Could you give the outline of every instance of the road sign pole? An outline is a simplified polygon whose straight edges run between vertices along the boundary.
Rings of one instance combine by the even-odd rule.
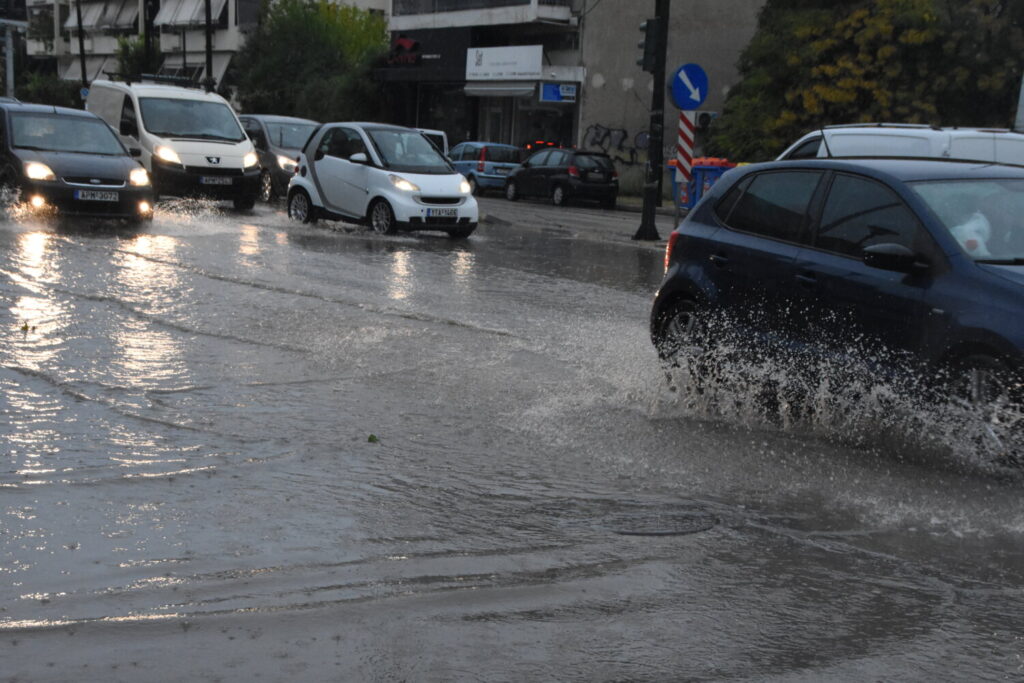
[[[657,57],[653,75],[654,83],[651,108],[648,154],[648,161],[644,186],[642,217],[640,225],[633,237],[634,240],[660,240],[655,223],[656,208],[659,203],[660,176],[663,172],[663,142],[665,87],[665,67],[668,33],[670,0],[656,0],[655,13],[658,21],[657,42]]]
[[[680,111],[676,155],[676,180],[677,184],[690,181],[692,177],[692,158],[694,146],[695,118],[694,112],[688,111]]]

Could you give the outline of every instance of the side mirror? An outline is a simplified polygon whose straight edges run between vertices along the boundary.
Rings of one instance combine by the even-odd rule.
[[[349,157],[349,161],[353,163],[362,164],[367,164],[369,160],[366,154],[361,152],[353,154]]]
[[[880,243],[865,248],[862,253],[862,261],[867,266],[893,272],[909,273],[927,270],[929,265],[919,260],[912,250],[903,245],[892,243]]]
[[[141,148],[135,147],[130,147],[129,152],[130,156],[134,158],[139,158],[142,156],[142,152]]]

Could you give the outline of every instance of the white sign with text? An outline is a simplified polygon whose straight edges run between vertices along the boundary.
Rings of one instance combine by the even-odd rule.
[[[542,77],[543,46],[539,45],[480,48],[469,48],[467,52],[466,81],[493,80],[538,80]]]

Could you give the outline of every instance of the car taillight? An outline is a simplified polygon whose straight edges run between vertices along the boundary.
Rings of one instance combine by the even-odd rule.
[[[577,167],[573,165],[569,166],[567,171],[569,176],[577,178],[581,177]]]
[[[477,167],[477,172],[484,172],[485,168],[486,151],[487,147],[482,147]]]
[[[679,236],[678,232],[673,231],[669,236],[666,248],[664,265],[666,273],[669,267],[673,250]]]
[[[618,174],[617,170],[613,170],[612,173],[611,177],[617,179],[619,176],[619,172]]]

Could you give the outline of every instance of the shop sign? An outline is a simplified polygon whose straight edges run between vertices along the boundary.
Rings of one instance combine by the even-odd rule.
[[[543,46],[539,45],[523,46],[482,48],[471,48],[467,49],[466,80],[539,80],[542,74]]]
[[[576,101],[577,91],[577,85],[573,84],[543,83],[540,92],[540,102],[555,102],[572,103]]]

